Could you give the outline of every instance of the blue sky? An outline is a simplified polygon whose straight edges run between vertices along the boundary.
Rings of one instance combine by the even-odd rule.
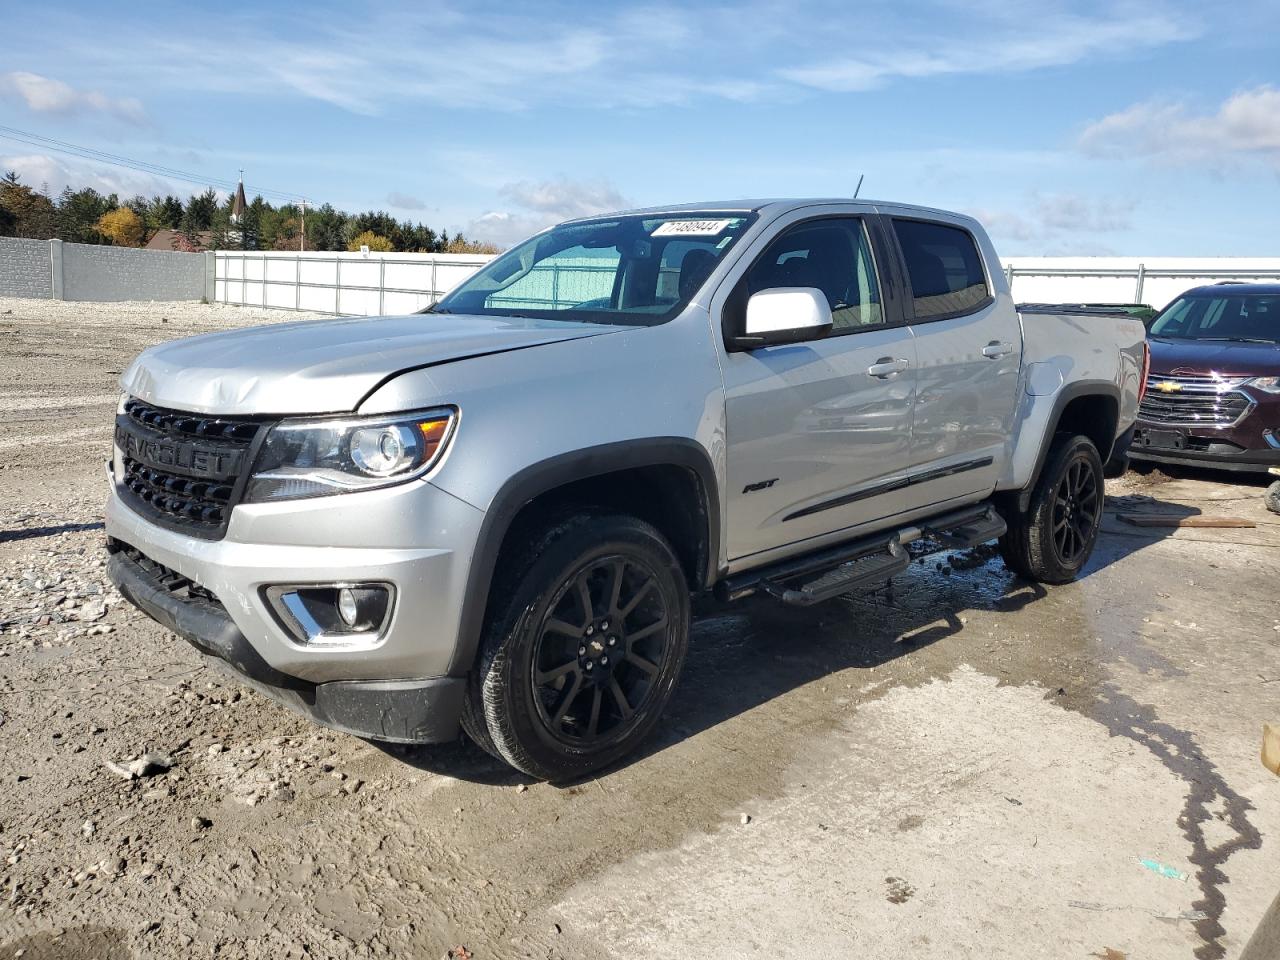
[[[1280,205],[1280,5],[1273,0],[1239,0],[1223,5],[1162,0],[1050,3],[998,0],[800,3],[505,3],[35,4],[4,0],[0,22],[0,124],[223,180],[245,168],[246,187],[284,191],[350,210],[373,208],[506,244],[557,219],[625,206],[746,196],[848,196],[864,173],[863,195],[961,209],[984,218],[1003,254],[1277,255]],[[192,191],[193,187],[0,139],[0,166],[57,190],[68,181],[121,192]]]

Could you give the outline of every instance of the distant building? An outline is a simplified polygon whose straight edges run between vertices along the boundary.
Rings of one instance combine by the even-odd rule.
[[[243,171],[241,171],[241,176],[233,202],[229,218],[230,224],[234,227],[240,225],[247,207],[247,203],[243,185]]]
[[[179,230],[167,229],[157,230],[143,249],[167,251],[199,252],[208,249],[212,243],[214,235],[212,231],[200,231],[195,238],[194,250],[191,243]]]

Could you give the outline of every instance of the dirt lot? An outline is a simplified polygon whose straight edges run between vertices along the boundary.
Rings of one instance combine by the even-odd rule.
[[[567,958],[913,957],[1235,958],[1279,887],[1280,780],[1258,762],[1262,721],[1280,721],[1280,518],[1261,508],[1262,483],[1232,485],[1199,475],[1130,477],[1112,486],[1104,539],[1084,580],[1049,591],[1015,582],[987,552],[929,559],[898,580],[893,591],[797,613],[762,602],[701,607],[680,700],[643,756],[597,779],[566,789],[527,783],[469,746],[391,750],[311,726],[204,665],[189,648],[117,599],[103,577],[101,506],[116,374],[149,342],[265,318],[236,308],[165,304],[120,306],[0,300],[0,924],[0,958],[78,958],[440,956]],[[1156,508],[1250,518],[1253,529],[1140,529],[1119,521],[1116,511]],[[129,782],[107,768],[151,750],[170,756],[172,768]]]

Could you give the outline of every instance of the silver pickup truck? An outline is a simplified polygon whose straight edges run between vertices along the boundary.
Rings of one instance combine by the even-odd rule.
[[[981,225],[962,215],[893,203],[792,199],[663,207],[565,222],[500,255],[422,315],[283,324],[190,338],[148,349],[124,372],[111,462],[107,527],[110,575],[126,598],[252,686],[328,726],[382,741],[430,744],[467,734],[485,749],[534,777],[566,781],[612,762],[637,746],[672,699],[687,647],[691,595],[708,590],[727,602],[755,593],[802,606],[886,582],[922,550],[962,548],[998,538],[1008,568],[1037,582],[1064,583],[1080,573],[1098,537],[1106,467],[1121,465],[1146,376],[1144,326],[1123,316],[1018,311]]]

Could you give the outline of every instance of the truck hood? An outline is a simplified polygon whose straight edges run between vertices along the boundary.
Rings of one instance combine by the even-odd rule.
[[[302,321],[209,334],[158,345],[143,352],[121,376],[121,387],[129,394],[157,406],[193,412],[229,415],[310,414],[352,411],[378,385],[397,373],[456,360],[617,332],[621,327],[521,318],[443,314],[415,314],[410,316]]]
[[[1236,376],[1280,376],[1280,345],[1274,344],[1197,340],[1174,340],[1151,336],[1149,340],[1152,354],[1152,371],[1157,374],[1198,374],[1207,375],[1213,373]]]

